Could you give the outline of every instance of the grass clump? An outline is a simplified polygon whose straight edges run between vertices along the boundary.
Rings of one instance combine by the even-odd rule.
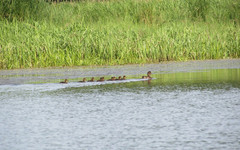
[[[190,13],[190,17],[195,20],[196,19],[203,19],[201,20],[206,21],[206,17],[210,6],[209,4],[211,3],[207,0],[189,0],[187,1],[188,5],[188,8]]]
[[[19,21],[27,20],[28,19],[33,20],[37,20],[44,15],[44,11],[43,11],[46,4],[43,0],[1,0],[0,3],[0,17],[1,19],[5,19],[9,21],[13,21],[15,19]]]
[[[229,17],[232,21],[233,19],[233,21],[235,25],[239,25],[240,23],[240,0],[236,0],[236,1],[229,2]]]
[[[5,12],[0,17],[0,68],[4,69],[21,68],[32,68],[56,66],[102,65],[110,65],[136,63],[151,63],[175,60],[179,61],[188,60],[216,59],[229,58],[239,58],[240,54],[240,48],[239,5],[238,1],[232,0],[215,0],[211,1],[203,0],[132,0],[125,0],[121,1],[115,0],[101,2],[91,1],[84,1],[77,3],[68,3],[50,4],[40,0],[31,1],[29,0],[19,0],[19,3],[14,4],[7,0],[2,0],[1,4],[8,5],[8,9],[0,6],[0,12]],[[27,4],[26,9],[20,9]]]

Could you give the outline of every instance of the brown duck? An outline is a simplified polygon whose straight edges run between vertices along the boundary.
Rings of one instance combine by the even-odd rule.
[[[126,80],[126,77],[125,74],[121,80]]]
[[[147,74],[147,76],[142,76],[142,79],[151,79],[153,78],[149,75],[151,75],[151,71],[148,71]]]
[[[66,79],[63,81],[59,83],[66,84],[68,83],[68,79]]]
[[[112,78],[106,81],[112,81],[116,80],[116,77],[110,77]]]
[[[115,80],[121,80],[123,78],[120,76]]]
[[[93,76],[90,81],[89,79],[88,82],[94,82],[95,81]]]
[[[86,82],[86,78],[85,79],[84,77],[82,81],[78,81],[82,83],[85,82]]]
[[[105,81],[104,78],[105,77],[101,77],[99,80],[96,81],[101,82]]]

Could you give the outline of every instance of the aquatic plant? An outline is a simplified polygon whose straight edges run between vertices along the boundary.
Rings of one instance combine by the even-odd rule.
[[[8,21],[12,21],[15,19],[19,21],[27,20],[32,19],[30,20],[35,20],[39,19],[45,15],[44,11],[43,11],[47,4],[42,0],[1,0],[0,3],[0,19],[7,19]]]
[[[209,1],[207,0],[187,0],[189,12],[191,12],[190,18],[191,17],[193,19],[199,19],[199,18],[205,21],[206,21],[206,17],[208,12],[209,6]]]
[[[197,0],[190,5],[189,1],[179,0],[155,0],[147,1],[125,0],[121,1],[114,0],[102,2],[88,1],[76,3],[65,3],[53,4],[38,2],[39,11],[31,7],[34,11],[24,11],[24,13],[14,14],[19,11],[9,11],[0,16],[0,68],[4,69],[21,68],[34,68],[39,67],[62,66],[97,65],[110,65],[136,63],[150,63],[175,60],[177,61],[207,59],[239,58],[240,54],[240,33],[238,8],[239,4],[232,0],[214,0],[208,2],[201,0],[201,7],[197,6]],[[190,11],[191,7],[198,11]],[[0,12],[5,11],[1,6]],[[20,14],[24,14],[23,18]]]

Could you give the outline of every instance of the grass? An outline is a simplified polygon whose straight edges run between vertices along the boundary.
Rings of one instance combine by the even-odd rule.
[[[0,69],[27,68],[33,68],[59,66],[103,65],[129,64],[144,63],[152,63],[164,61],[177,61],[232,58],[239,58],[240,54],[240,0],[214,0],[210,1],[204,0],[127,0],[120,1],[116,0],[100,2],[91,1],[87,1],[76,3],[68,3],[50,4],[43,1],[21,0],[12,0],[12,3],[6,3],[10,0],[3,0],[0,3]],[[25,9],[21,8],[25,5]]]

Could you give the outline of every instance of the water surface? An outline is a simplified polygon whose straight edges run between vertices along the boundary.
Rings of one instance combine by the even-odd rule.
[[[157,149],[239,149],[240,140],[240,70],[237,66],[234,68],[207,68],[186,70],[179,68],[180,71],[173,71],[169,70],[163,71],[152,70],[154,79],[149,81],[139,79],[142,74],[134,74],[128,75],[128,80],[124,81],[120,81],[97,83],[78,83],[76,78],[72,78],[70,84],[61,84],[55,83],[56,79],[52,79],[51,82],[32,83],[32,81],[19,83],[10,82],[0,86],[0,150],[45,149]],[[8,74],[3,77],[13,80],[20,77],[9,77]],[[21,76],[21,78],[26,78],[29,76]]]

